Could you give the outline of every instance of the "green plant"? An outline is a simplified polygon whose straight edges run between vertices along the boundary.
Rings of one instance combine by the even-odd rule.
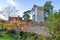
[[[50,14],[48,18],[46,20],[45,25],[47,30],[50,35],[50,36],[52,39],[53,40],[57,40],[58,39],[59,40],[58,35],[60,36],[59,34],[60,32],[60,28],[59,30],[60,26],[59,27],[60,23],[60,12],[58,12],[56,13]]]

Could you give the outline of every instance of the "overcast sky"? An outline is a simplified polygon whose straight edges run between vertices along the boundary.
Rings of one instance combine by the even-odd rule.
[[[36,5],[35,4],[39,6],[43,6],[46,1],[50,1],[48,0],[0,0],[0,10],[4,8],[5,7],[10,6],[8,5],[12,6],[16,6],[14,7],[18,8],[19,12],[20,10],[19,15],[22,16],[22,13],[27,10],[29,10],[34,6],[32,5]],[[53,7],[54,5],[54,10],[60,9],[60,0],[51,0],[52,2]],[[1,17],[2,17],[2,16],[1,15]]]

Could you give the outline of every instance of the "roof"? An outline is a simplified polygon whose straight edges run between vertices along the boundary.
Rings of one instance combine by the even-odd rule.
[[[16,17],[9,17],[9,21],[11,19],[18,19],[22,20],[22,17],[18,17],[20,16]]]

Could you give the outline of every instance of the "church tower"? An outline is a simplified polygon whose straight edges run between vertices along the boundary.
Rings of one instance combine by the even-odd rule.
[[[44,12],[43,7],[37,6],[36,5],[33,7],[34,11],[33,21],[37,22],[38,23],[45,21],[44,20]]]

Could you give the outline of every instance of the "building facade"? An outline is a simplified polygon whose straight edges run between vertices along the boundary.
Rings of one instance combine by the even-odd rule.
[[[33,21],[34,21],[38,23],[45,21],[44,20],[44,12],[43,7],[37,6],[32,7],[34,8],[34,12]]]

